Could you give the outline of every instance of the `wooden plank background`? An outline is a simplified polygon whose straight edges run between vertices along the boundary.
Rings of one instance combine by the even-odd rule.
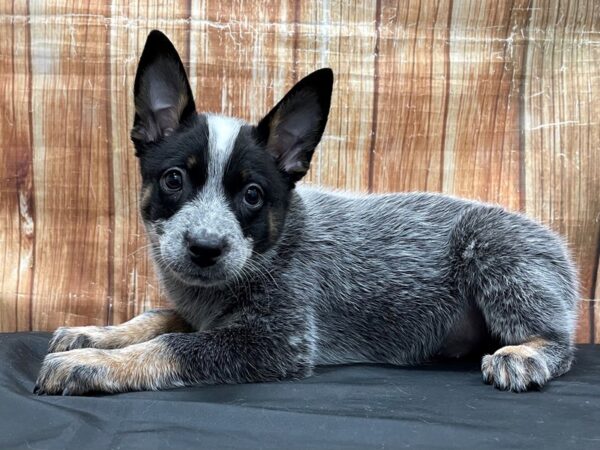
[[[116,324],[164,301],[145,250],[147,244],[137,213],[139,180],[136,162],[128,136],[133,114],[131,93],[137,61],[148,31],[157,27],[169,35],[182,55],[200,109],[236,115],[252,121],[259,119],[300,77],[321,66],[332,66],[337,76],[329,124],[308,181],[347,189],[378,192],[404,190],[438,191],[494,202],[528,213],[564,235],[580,267],[582,305],[578,341],[600,342],[599,272],[600,220],[600,3],[592,0],[568,1],[516,0],[512,1],[354,0],[255,2],[211,0],[170,2],[113,0],[109,2],[20,0],[0,3],[0,255],[0,331],[51,330],[61,325]]]

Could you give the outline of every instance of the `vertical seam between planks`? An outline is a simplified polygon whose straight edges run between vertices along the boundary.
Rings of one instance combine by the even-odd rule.
[[[17,260],[19,264],[19,270],[16,271],[17,280],[16,281],[16,291],[14,297],[15,301],[14,306],[14,326],[13,331],[18,331],[19,323],[19,292],[21,280],[21,264],[23,240],[21,222],[22,218],[21,203],[20,198],[22,172],[18,164],[16,170],[17,175],[15,178],[15,188],[17,200],[17,209],[19,214],[18,221],[19,243]],[[11,50],[12,54],[11,63],[11,85],[14,93],[15,81],[15,33],[15,26],[13,22],[11,33]],[[12,120],[14,121],[15,111],[15,96],[12,94],[11,103]],[[15,6],[13,1],[11,12],[13,18],[15,14]],[[4,250],[4,254],[6,258],[7,248],[5,245]],[[6,326],[6,323],[1,323],[0,326]]]
[[[114,252],[116,219],[115,213],[114,168],[112,128],[112,103],[110,99],[111,94],[111,76],[112,60],[111,37],[112,9],[109,8],[108,28],[106,34],[106,53],[108,57],[108,62],[105,66],[107,96],[106,115],[108,158],[107,156],[108,172],[108,210],[109,220],[107,274],[107,297],[106,318],[105,322],[108,326],[113,324],[113,312],[115,297],[114,268],[115,250]]]
[[[378,112],[377,114],[378,102],[379,74],[379,54],[380,36],[381,14],[381,0],[376,0],[376,16],[375,20],[376,36],[373,64],[374,64],[373,81],[373,93],[371,137],[369,152],[368,171],[368,191],[373,192],[374,161],[375,151],[375,145],[377,130]]]
[[[528,62],[530,38],[530,31],[532,19],[532,2],[528,2],[525,40],[522,59],[521,77],[519,89],[519,133],[519,210],[524,212],[526,208],[526,191],[525,142],[525,97],[526,79],[528,75]]]
[[[34,150],[33,127],[33,103],[32,99],[33,91],[33,66],[31,52],[31,31],[30,8],[30,0],[26,2],[27,25],[26,23],[28,41],[26,45],[29,75],[28,80],[28,104],[29,126],[29,139],[31,155],[31,217],[33,225],[32,237],[31,276],[30,275],[29,309],[29,330],[33,332],[33,327],[34,279],[36,271],[35,262],[36,258],[36,216],[35,187],[34,166],[33,162],[35,149]]]
[[[440,192],[443,192],[444,182],[445,155],[446,141],[446,133],[448,121],[450,92],[450,81],[451,75],[450,68],[451,64],[450,59],[450,44],[453,7],[453,0],[449,1],[449,9],[446,29],[447,37],[446,41],[447,53],[445,64],[445,69],[444,69],[446,78],[445,82],[446,86],[445,91],[444,114],[441,139],[442,139],[441,147],[440,168],[440,174],[439,178],[440,182]]]
[[[595,310],[596,297],[598,294],[597,286],[598,278],[598,273],[600,257],[600,234],[597,239],[595,257],[595,261],[593,264],[593,268],[591,280],[590,300],[589,305],[590,323],[589,321],[590,329],[590,343],[595,343],[595,316],[594,318]]]
[[[187,40],[188,46],[187,50],[186,61],[184,61],[184,65],[188,79],[196,75],[191,73],[192,44],[191,33],[192,35],[192,0],[188,0],[186,3],[186,13],[187,19],[186,21],[188,29],[187,30]],[[191,93],[194,94],[194,92]]]
[[[299,28],[300,6],[300,0],[295,0],[294,3],[294,18],[293,16],[294,23],[293,27],[294,31],[293,45],[292,50],[292,80],[293,84],[297,83],[298,79],[298,59],[299,37]]]
[[[595,315],[595,310],[596,298],[598,294],[597,284],[598,282],[598,273],[600,261],[600,232],[597,231],[597,239],[595,257],[592,268],[592,280],[590,292],[590,342],[594,343],[596,340],[595,324],[596,326]],[[588,137],[587,142],[589,147],[591,147],[591,127],[588,125],[587,129]],[[588,102],[592,104],[590,88],[588,89]],[[592,4],[591,16],[594,17],[594,9]],[[590,109],[588,106],[588,119],[591,107]],[[592,123],[589,119],[587,124]],[[599,224],[597,228],[600,228]]]

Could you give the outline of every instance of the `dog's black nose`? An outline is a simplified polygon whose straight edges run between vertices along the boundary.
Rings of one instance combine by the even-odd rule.
[[[226,250],[227,246],[226,240],[224,238],[205,234],[201,236],[187,236],[186,238],[188,253],[192,261],[197,265],[201,267],[208,267],[214,265]]]

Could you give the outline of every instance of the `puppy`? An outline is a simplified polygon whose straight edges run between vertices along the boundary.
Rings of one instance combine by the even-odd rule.
[[[317,365],[360,363],[418,364],[439,357],[460,357],[475,351],[481,342],[496,341],[496,351],[482,358],[483,381],[504,390],[523,391],[540,386],[571,368],[578,296],[575,270],[560,239],[549,230],[524,217],[496,206],[430,193],[351,195],[295,185],[305,174],[327,123],[333,80],[331,69],[318,70],[300,81],[255,127],[238,119],[198,112],[181,60],[171,42],[160,31],[151,32],[140,60],[135,83],[135,118],[131,135],[142,170],[141,214],[147,228],[155,266],[173,309],[149,311],[119,326],[59,328],[53,336],[34,391],[40,394],[78,395],[93,391],[114,392],[163,389],[200,384],[257,382],[308,377]]]

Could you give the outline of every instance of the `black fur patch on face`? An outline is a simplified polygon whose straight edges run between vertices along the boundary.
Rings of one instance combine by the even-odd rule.
[[[206,181],[207,175],[208,145],[208,127],[206,117],[202,115],[197,115],[188,124],[171,135],[156,142],[147,144],[140,154],[140,167],[143,184],[142,190],[141,213],[144,220],[152,222],[161,219],[167,219],[175,213],[202,188]],[[180,168],[184,173],[182,190],[175,194],[169,194],[162,189],[160,181],[163,174],[170,168]]]
[[[274,158],[269,154],[264,146],[260,144],[255,127],[246,125],[241,128],[228,162],[227,168],[224,174],[223,185],[229,199],[231,208],[235,214],[246,237],[252,237],[254,244],[254,250],[260,253],[265,251],[274,245],[280,235],[284,225],[291,187],[278,168]],[[248,184],[257,184],[262,188],[263,196],[263,203],[261,207],[256,209],[250,208],[243,202]]]

